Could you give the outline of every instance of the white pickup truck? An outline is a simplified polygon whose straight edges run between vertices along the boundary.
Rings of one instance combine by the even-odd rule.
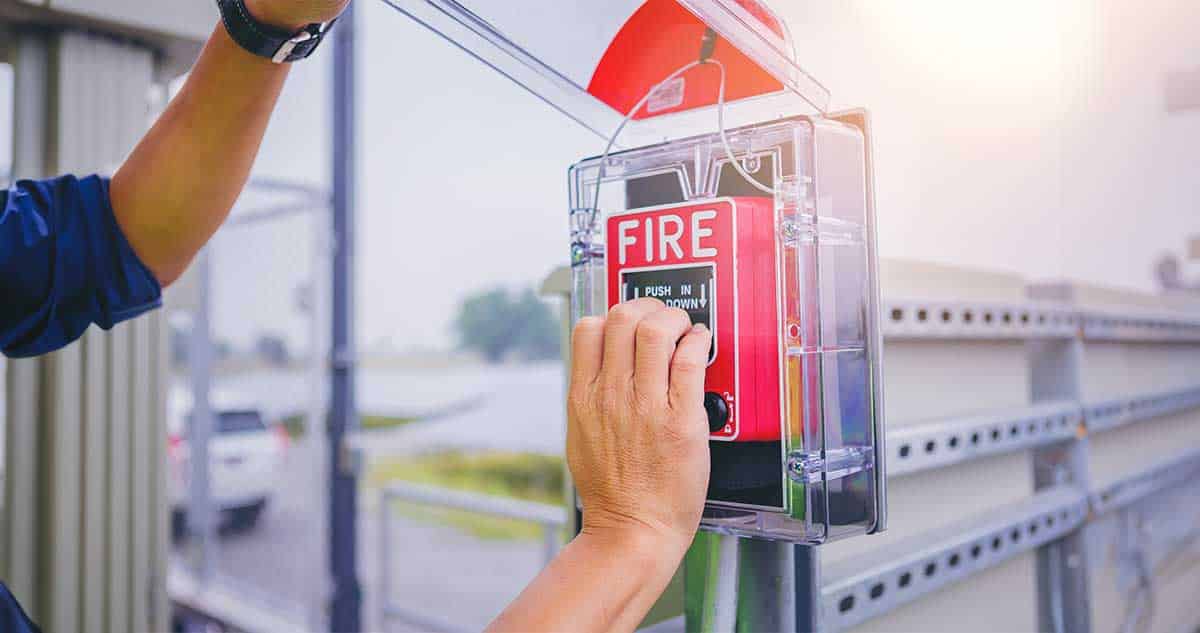
[[[269,426],[260,408],[252,400],[215,392],[210,400],[214,426],[209,448],[210,458],[210,492],[214,506],[220,512],[223,525],[245,529],[253,528],[279,488],[282,464],[288,445],[288,437],[282,425]],[[172,533],[178,538],[186,533],[186,517],[191,473],[188,425],[192,411],[192,395],[185,389],[176,389],[171,392],[168,404],[168,457],[169,495],[172,511]]]

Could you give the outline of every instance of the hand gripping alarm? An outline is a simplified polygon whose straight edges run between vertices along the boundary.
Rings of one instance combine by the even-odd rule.
[[[648,296],[686,311],[694,323],[703,323],[713,332],[714,340],[707,362],[705,405],[713,441],[778,441],[780,437],[780,375],[781,361],[776,240],[773,199],[760,197],[731,197],[637,209],[611,214],[607,220],[607,242],[614,252],[607,265],[607,305]]]

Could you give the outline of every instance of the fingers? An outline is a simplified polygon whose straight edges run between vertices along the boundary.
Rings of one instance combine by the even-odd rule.
[[[660,397],[666,394],[669,385],[670,363],[676,349],[676,345],[692,326],[690,318],[685,311],[678,308],[666,308],[650,314],[643,318],[637,327],[635,338],[636,342],[635,353],[634,382],[636,390],[644,394],[656,394]]]
[[[669,390],[672,408],[701,405],[704,397],[704,381],[709,351],[712,341],[712,333],[700,323],[689,330],[677,345],[670,366],[670,386]]]
[[[629,378],[634,374],[635,356],[634,352],[636,332],[639,323],[649,314],[666,309],[664,304],[656,299],[642,298],[616,305],[610,311],[606,322],[603,345],[604,349],[602,365],[605,374],[615,378]]]
[[[600,373],[602,361],[605,321],[604,317],[584,317],[578,321],[572,334],[571,377],[572,386],[590,385]]]

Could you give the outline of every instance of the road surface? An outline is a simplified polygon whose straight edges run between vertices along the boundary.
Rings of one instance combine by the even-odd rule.
[[[392,560],[380,561],[378,492],[365,489],[360,497],[359,530],[360,579],[364,592],[364,624],[372,631],[417,631],[430,627],[380,622],[379,583],[381,566],[386,564],[391,574],[392,604],[465,630],[481,630],[539,571],[544,558],[541,540],[486,540],[454,527],[427,523],[393,514]],[[321,483],[305,460],[305,447],[298,443],[289,451],[281,476],[280,492],[252,531],[225,531],[217,543],[217,572],[236,586],[240,595],[276,610],[302,617],[321,593],[325,578],[317,573],[321,552],[313,547],[319,534],[313,507],[318,503]],[[482,391],[488,397],[480,407],[457,415],[371,436],[359,443],[370,460],[448,447],[468,449],[493,448],[561,454],[561,369],[549,365],[496,373]],[[187,541],[176,545],[176,555],[184,559]]]

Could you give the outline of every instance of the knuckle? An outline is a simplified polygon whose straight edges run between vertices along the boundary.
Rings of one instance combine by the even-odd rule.
[[[638,337],[644,341],[649,343],[660,344],[669,342],[673,334],[672,328],[657,320],[643,320],[638,326],[637,333]]]
[[[640,308],[661,309],[666,305],[659,299],[652,297],[642,297],[629,302],[628,303]]]
[[[603,415],[607,417],[618,415],[625,411],[626,407],[625,397],[621,389],[612,384],[605,384],[600,388],[599,401],[599,412]]]
[[[610,327],[617,327],[631,325],[636,323],[636,318],[635,307],[628,303],[619,303],[611,308],[609,314],[608,323]]]
[[[681,326],[688,326],[692,323],[690,317],[686,311],[678,307],[671,307],[666,309],[670,315],[670,318],[677,324]]]
[[[638,391],[633,395],[632,404],[634,410],[642,412],[654,411],[660,409],[661,399],[653,394]]]
[[[702,361],[690,356],[677,354],[672,360],[671,367],[673,371],[688,373],[700,372],[705,369],[705,365]]]
[[[708,430],[695,416],[687,415],[679,415],[669,424],[665,425],[663,431],[668,439],[674,443],[687,445],[707,441],[708,437]]]

